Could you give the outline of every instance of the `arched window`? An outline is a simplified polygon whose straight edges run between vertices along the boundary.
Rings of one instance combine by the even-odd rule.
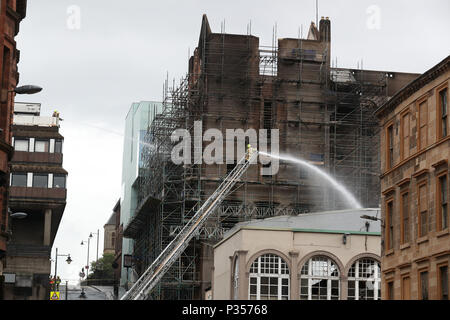
[[[339,278],[340,274],[337,264],[331,259],[325,256],[314,256],[305,263],[301,271],[300,290],[300,300],[338,300],[340,296],[340,282]]]
[[[381,300],[381,276],[380,263],[374,259],[364,258],[355,262],[351,267],[348,274],[348,300]]]
[[[249,300],[288,300],[290,288],[289,269],[287,264],[283,259],[276,255],[272,254],[265,254],[256,259],[251,266],[249,280]]]

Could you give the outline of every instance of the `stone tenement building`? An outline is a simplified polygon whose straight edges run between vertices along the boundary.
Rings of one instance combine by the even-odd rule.
[[[13,113],[14,90],[19,81],[18,65],[20,53],[16,48],[15,36],[18,34],[20,22],[25,18],[26,14],[27,0],[9,0],[7,1],[0,1],[0,73],[1,77],[0,88],[0,301],[3,296],[3,285],[4,277],[2,275],[5,261],[6,245],[9,235],[8,234],[8,203],[7,205],[9,173],[8,163],[11,159],[13,151],[11,144],[11,128]]]
[[[59,133],[60,119],[58,114],[46,117],[40,115],[41,104],[31,103],[15,103],[14,114],[14,120],[12,129],[13,137],[14,155],[11,162],[11,171],[9,201],[10,210],[14,213],[25,213],[26,217],[22,219],[14,219],[10,220],[11,230],[11,238],[7,246],[7,253],[6,266],[4,270],[5,278],[5,299],[10,300],[18,299],[39,300],[47,300],[49,296],[49,277],[51,273],[51,250],[65,209],[67,193],[66,184],[67,172],[63,167],[63,136]],[[60,266],[64,260],[60,258]]]
[[[449,181],[450,136],[448,115],[449,97],[450,56],[410,83],[376,111],[383,129],[381,135],[381,162],[382,218],[385,226],[382,232],[382,299],[448,299],[450,251],[449,216]]]
[[[211,128],[217,129],[226,137],[226,129],[263,130],[279,129],[279,152],[304,159],[321,167],[350,189],[364,207],[379,207],[379,179],[378,122],[373,113],[381,103],[419,75],[405,73],[356,69],[333,68],[331,64],[331,20],[322,17],[318,26],[312,22],[307,38],[278,38],[274,31],[272,46],[261,46],[259,38],[251,34],[243,35],[212,32],[204,15],[198,45],[189,61],[189,74],[177,86],[166,83],[162,112],[156,116],[148,131],[145,146],[142,153],[142,168],[136,186],[139,191],[138,204],[128,224],[124,226],[124,236],[135,240],[134,245],[135,271],[140,275],[158,255],[234,167],[236,163],[210,164],[175,165],[169,160],[173,144],[169,138],[175,129],[187,129],[195,141],[193,126],[195,121],[202,121],[204,133]],[[282,161],[277,175],[260,175],[261,164],[252,165],[191,244],[161,282],[161,286],[155,290],[155,298],[168,299],[203,298],[205,290],[210,286],[213,263],[212,246],[239,221],[283,215],[290,215],[345,208],[345,202],[335,190],[295,164]],[[202,151],[210,143],[204,142]]]

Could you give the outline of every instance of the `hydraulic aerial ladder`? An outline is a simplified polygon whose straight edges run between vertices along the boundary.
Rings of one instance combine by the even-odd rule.
[[[245,172],[253,161],[258,156],[258,151],[249,147],[245,155],[237,164],[211,196],[207,199],[185,226],[184,226],[180,232],[161,253],[136,282],[126,293],[120,300],[146,300],[147,296],[173,264],[180,256],[186,248],[191,240],[200,229],[209,217],[227,196],[236,183]]]

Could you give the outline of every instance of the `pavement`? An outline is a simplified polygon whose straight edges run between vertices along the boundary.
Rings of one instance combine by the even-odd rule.
[[[68,294],[66,299],[66,286],[60,286],[60,300],[114,300],[113,290],[113,286],[84,286],[82,287],[78,286],[74,286],[68,285]],[[81,296],[82,291],[84,291],[84,297]]]

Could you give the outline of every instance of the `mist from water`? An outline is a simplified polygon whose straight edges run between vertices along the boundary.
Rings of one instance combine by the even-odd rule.
[[[343,185],[338,182],[331,176],[319,168],[301,159],[297,158],[287,155],[274,155],[263,152],[259,152],[260,155],[262,155],[278,159],[295,163],[305,168],[319,176],[324,179],[332,185],[334,189],[338,191],[343,195],[345,199],[352,209],[358,209],[362,208],[361,204],[356,200],[352,193],[347,190]]]

